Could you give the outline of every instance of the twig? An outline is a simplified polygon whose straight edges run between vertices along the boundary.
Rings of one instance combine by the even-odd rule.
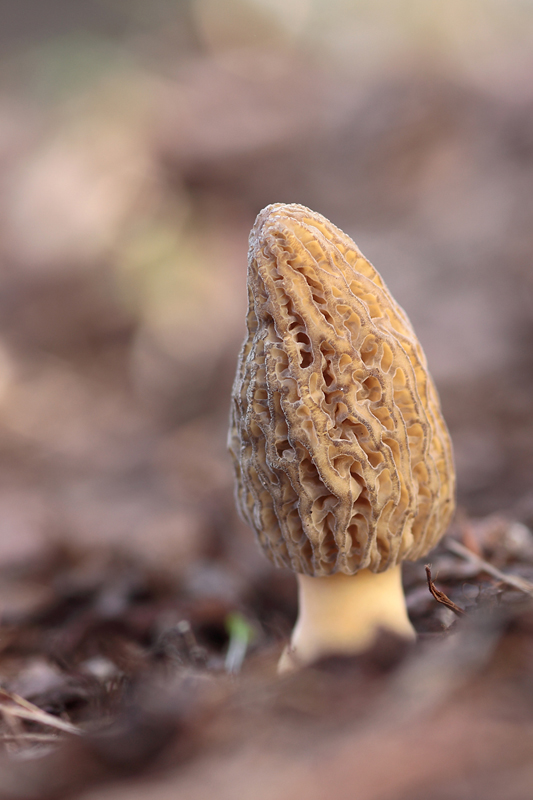
[[[23,698],[17,695],[4,690],[0,690],[0,712],[4,714],[9,715],[41,724],[61,730],[67,733],[76,734],[81,734],[81,730],[77,727],[55,716],[49,714]]]
[[[522,577],[504,573],[484,559],[474,553],[466,547],[454,539],[447,539],[445,545],[449,551],[471,562],[479,567],[479,572],[483,571],[496,578],[500,581],[517,589],[530,596],[533,596],[533,583]]]
[[[0,742],[31,743],[37,742],[50,743],[57,743],[59,740],[59,736],[52,734],[26,733],[15,734],[12,733],[8,734],[0,734]]]
[[[465,614],[465,610],[456,605],[453,601],[448,598],[446,594],[436,588],[432,580],[431,568],[429,564],[425,564],[425,568],[428,586],[430,592],[436,601],[454,612],[457,616],[461,616]]]

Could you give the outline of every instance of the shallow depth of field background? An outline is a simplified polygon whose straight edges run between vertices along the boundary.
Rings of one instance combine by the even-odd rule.
[[[228,397],[244,325],[247,234],[259,209],[271,202],[302,202],[347,230],[379,270],[415,325],[439,388],[456,449],[460,506],[473,515],[507,511],[527,523],[533,519],[533,268],[533,3],[522,0],[449,0],[445,3],[399,0],[376,4],[359,0],[206,0],[141,2],[48,0],[3,1],[0,39],[0,564],[42,557],[51,541],[108,542],[182,572],[215,549],[256,560],[254,545],[233,511],[231,470],[225,449]]]
[[[17,0],[0,0],[0,743],[0,800],[52,800],[82,791],[84,800],[245,798],[264,800],[351,798],[356,784],[362,800],[503,800],[529,799],[533,782],[533,616],[520,617],[533,575],[533,0]],[[426,588],[423,563],[404,571],[409,611],[422,636],[406,669],[396,642],[365,656],[304,671],[284,683],[275,677],[275,663],[296,614],[295,578],[271,567],[236,514],[226,439],[230,391],[244,329],[247,237],[258,211],[272,202],[302,202],[347,231],[378,269],[414,324],[439,390],[456,451],[459,508],[454,539],[530,583],[519,591],[467,559],[451,556],[446,543],[432,556],[436,581],[466,611],[466,626],[452,637],[453,611],[436,604]],[[242,633],[250,647],[240,676],[227,675],[227,653]],[[507,629],[498,616],[476,628],[477,607],[509,611]],[[56,739],[57,721],[78,724],[87,736]],[[27,700],[54,719],[17,718]],[[155,761],[164,774],[159,788],[147,784]],[[128,785],[96,785],[135,773]]]

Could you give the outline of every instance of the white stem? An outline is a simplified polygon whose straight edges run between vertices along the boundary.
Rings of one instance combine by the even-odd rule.
[[[381,573],[373,573],[368,570],[362,570],[352,576],[341,574],[325,577],[314,577],[298,574],[299,598],[299,614],[291,639],[290,647],[283,653],[278,668],[280,673],[311,662],[320,656],[332,653],[356,653],[364,650],[371,645],[380,629],[388,630],[408,639],[415,639],[415,633],[407,614],[401,579],[401,566],[399,565]]]

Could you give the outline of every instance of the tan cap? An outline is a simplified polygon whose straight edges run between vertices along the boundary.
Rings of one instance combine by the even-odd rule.
[[[432,548],[447,529],[454,507],[454,472],[451,443],[423,351],[404,311],[397,305],[375,268],[365,259],[351,239],[322,216],[296,204],[274,204],[261,211],[250,235],[248,279],[249,307],[247,321],[248,333],[241,352],[233,392],[229,443],[236,469],[238,506],[271,561],[308,575],[353,574],[364,568],[380,573],[405,559],[415,560]]]

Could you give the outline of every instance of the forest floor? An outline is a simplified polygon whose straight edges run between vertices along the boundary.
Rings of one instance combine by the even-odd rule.
[[[474,521],[463,518],[431,556],[431,574],[441,602],[430,593],[424,563],[407,565],[404,578],[409,612],[420,637],[413,645],[382,634],[373,648],[359,656],[327,658],[295,674],[277,677],[276,664],[295,614],[294,576],[271,571],[256,583],[233,580],[225,564],[213,560],[205,583],[218,588],[211,592],[176,581],[173,575],[101,548],[89,552],[60,546],[43,562],[3,580],[4,614],[0,644],[0,741],[5,752],[0,761],[0,798],[40,799],[71,797],[91,799],[236,797],[270,798],[323,797],[412,799],[416,798],[527,797],[532,776],[533,740],[533,546],[530,533],[521,523],[495,516]]]

